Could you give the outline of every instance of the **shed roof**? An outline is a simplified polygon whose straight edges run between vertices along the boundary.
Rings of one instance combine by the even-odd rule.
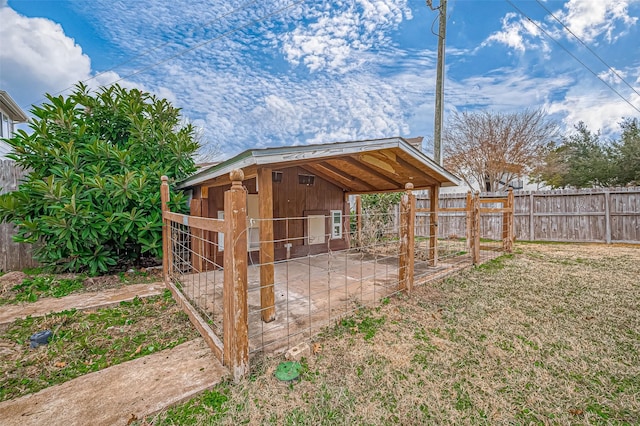
[[[293,146],[259,149],[251,149],[225,161],[200,171],[180,183],[177,188],[188,188],[196,186],[217,186],[229,184],[229,174],[233,169],[242,168],[246,179],[256,176],[258,168],[268,167],[275,171],[295,166],[299,166],[310,174],[315,175],[332,183],[341,188],[346,192],[362,193],[403,190],[406,183],[412,182],[416,190],[436,184],[443,186],[455,186],[460,184],[460,179],[439,165],[404,139],[399,137],[381,139],[331,143],[325,144]]]

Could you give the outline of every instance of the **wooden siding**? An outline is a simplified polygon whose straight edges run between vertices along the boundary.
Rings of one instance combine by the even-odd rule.
[[[534,241],[585,242],[620,243],[640,243],[640,187],[627,188],[533,191],[522,191],[514,192],[515,202],[514,223],[516,239]],[[464,213],[446,213],[439,216],[439,236],[443,238],[454,236],[465,236]],[[483,215],[481,229],[483,238],[499,239],[501,233],[502,219],[500,214]],[[440,207],[464,207],[466,194],[441,194]],[[429,217],[421,217],[419,213],[416,224],[417,235],[425,235]],[[429,201],[427,195],[418,195],[418,208],[428,206]],[[482,207],[495,207],[488,204]]]
[[[6,223],[0,223],[0,271],[5,271],[20,270],[26,268],[38,266],[32,257],[31,250],[31,245],[14,242],[12,238],[16,233],[16,229],[12,224]],[[27,174],[23,169],[17,166],[13,160],[0,160],[0,194],[10,192],[17,189],[21,179]]]
[[[282,182],[273,182],[274,249],[276,261],[286,258],[286,242],[292,243],[291,256],[295,257],[310,254],[322,253],[327,251],[327,244],[310,246],[305,244],[305,222],[303,218],[310,214],[322,214],[326,216],[326,231],[330,230],[329,214],[331,210],[342,210],[344,215],[348,215],[348,208],[346,204],[343,190],[335,185],[316,175],[313,186],[301,185],[298,180],[298,174],[309,175],[313,173],[300,167],[292,167],[284,169],[272,169],[282,173]],[[217,218],[217,212],[224,210],[223,199],[223,194],[231,186],[224,186],[212,187],[208,188],[208,198],[209,216]],[[333,250],[340,250],[346,248],[347,244],[345,239],[328,240],[329,247]],[[256,179],[252,178],[242,182],[249,194],[256,194]],[[258,263],[258,252],[251,253],[252,260]],[[287,220],[277,220],[280,218],[290,218]],[[222,257],[218,256],[217,260],[222,261]],[[348,230],[343,227],[343,232]]]

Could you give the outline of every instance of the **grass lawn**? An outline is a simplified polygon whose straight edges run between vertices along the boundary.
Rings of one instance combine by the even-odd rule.
[[[413,296],[388,299],[377,309],[361,311],[315,338],[317,353],[304,360],[302,379],[294,383],[278,382],[273,375],[281,357],[252,359],[252,376],[238,385],[224,384],[188,402],[144,420],[138,424],[283,424],[287,425],[354,424],[640,424],[640,248],[585,245],[518,244],[514,255],[505,257],[439,282],[420,287]]]
[[[173,347],[199,336],[190,323],[186,315],[176,304],[167,289],[163,295],[123,302],[116,307],[87,311],[72,310],[48,315],[43,317],[22,319],[0,327],[0,401],[16,398],[110,366]],[[29,349],[29,338],[34,332],[50,329],[55,332],[48,345]]]

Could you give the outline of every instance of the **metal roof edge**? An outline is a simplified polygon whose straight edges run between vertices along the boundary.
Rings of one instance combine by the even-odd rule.
[[[28,121],[28,117],[26,114],[6,91],[0,89],[0,104],[6,108],[10,114],[13,114],[13,117],[10,117],[13,121],[19,123],[23,123]]]
[[[457,176],[450,173],[404,139],[398,136],[388,138],[338,142],[321,144],[286,146],[247,150],[229,159],[195,174],[179,183],[176,188],[182,189],[194,186],[205,181],[222,176],[237,168],[242,168],[254,165],[276,164],[293,160],[303,160],[311,158],[326,157],[342,154],[352,154],[377,149],[398,148],[419,159],[424,165],[429,167],[456,186],[462,182]],[[450,186],[446,183],[442,186]]]

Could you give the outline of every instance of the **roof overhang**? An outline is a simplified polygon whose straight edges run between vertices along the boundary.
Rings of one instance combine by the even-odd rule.
[[[401,137],[383,139],[330,143],[326,144],[293,146],[248,150],[232,158],[198,172],[180,183],[177,188],[185,189],[197,186],[219,186],[229,184],[229,173],[235,169],[242,169],[246,179],[256,176],[258,169],[264,167],[279,170],[297,166],[332,183],[349,193],[368,193],[404,190],[406,183],[412,183],[415,189],[427,188],[434,185],[447,186],[456,186],[460,184],[460,179],[442,167]]]
[[[24,111],[20,108],[6,91],[0,89],[0,109],[6,112],[11,120],[17,123],[27,122],[28,118]]]

